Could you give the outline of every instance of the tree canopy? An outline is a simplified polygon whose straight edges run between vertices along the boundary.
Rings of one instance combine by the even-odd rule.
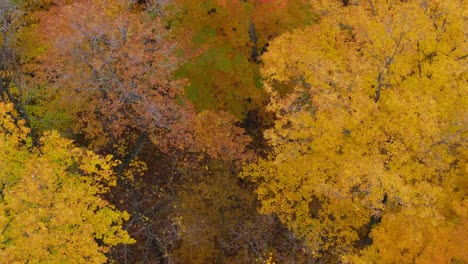
[[[112,170],[117,164],[109,157],[101,157],[89,151],[85,151],[74,146],[71,141],[60,137],[56,132],[46,133],[41,139],[39,148],[31,147],[31,139],[27,136],[29,129],[24,126],[24,121],[13,122],[13,105],[0,103],[0,148],[5,151],[0,152],[0,223],[0,256],[5,263],[21,263],[31,261],[35,263],[59,263],[63,262],[86,263],[106,263],[105,254],[113,244],[134,242],[122,228],[122,222],[128,219],[129,215],[125,212],[121,212],[99,196],[108,191],[116,183],[116,178]]]
[[[463,0],[199,0],[0,0],[0,263],[220,263],[349,263],[362,264],[385,263],[468,263],[467,142],[468,113],[467,72],[467,3]]]
[[[461,249],[467,244],[456,238],[466,235],[466,193],[466,154],[466,124],[467,94],[466,63],[461,59],[467,52],[463,27],[462,2],[409,1],[403,3],[370,1],[330,10],[316,25],[283,35],[272,42],[268,52],[263,58],[265,64],[262,71],[271,100],[270,108],[278,116],[274,128],[267,130],[264,135],[274,150],[269,156],[245,168],[244,175],[259,184],[256,190],[262,203],[261,212],[274,213],[298,234],[305,238],[313,253],[340,256],[341,261],[369,263],[417,263],[466,261],[467,255]]]

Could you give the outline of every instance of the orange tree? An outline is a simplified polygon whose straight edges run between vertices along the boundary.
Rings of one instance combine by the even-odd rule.
[[[172,53],[176,45],[169,38],[159,19],[150,17],[147,13],[136,10],[126,1],[115,0],[111,1],[57,1],[56,5],[41,13],[35,14],[39,21],[35,36],[42,40],[45,50],[37,60],[37,71],[34,79],[36,86],[32,87],[30,97],[45,95],[49,97],[38,114],[44,116],[54,111],[64,113],[72,134],[79,135],[95,149],[111,146],[111,141],[126,139],[118,143],[126,147],[133,147],[138,144],[139,138],[145,138],[161,149],[172,147],[181,148],[189,146],[192,138],[187,131],[193,117],[192,105],[185,103],[182,95],[184,82],[172,80],[172,74],[179,64],[177,59]],[[50,109],[49,104],[55,106]]]

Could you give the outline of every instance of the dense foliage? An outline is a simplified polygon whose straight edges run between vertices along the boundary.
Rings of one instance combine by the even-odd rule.
[[[467,140],[468,114],[466,20],[467,3],[463,0],[364,0],[45,0],[0,0],[0,263],[408,263],[468,263]]]

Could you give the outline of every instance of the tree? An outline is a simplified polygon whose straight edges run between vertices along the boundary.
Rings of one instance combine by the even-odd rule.
[[[170,12],[165,19],[176,35],[186,61],[180,68],[177,75],[187,78],[189,82],[185,89],[187,97],[193,102],[197,110],[225,111],[240,120],[244,120],[249,112],[264,106],[266,99],[265,93],[261,88],[261,79],[258,71],[259,67],[259,55],[267,49],[269,40],[284,32],[310,23],[314,18],[306,1],[299,0],[287,1],[228,1],[208,0],[198,1],[176,0],[174,4],[175,12]]]
[[[261,213],[274,213],[298,235],[305,238],[316,257],[329,255],[338,260],[356,263],[429,263],[435,259],[442,263],[453,261],[467,261],[466,243],[449,237],[466,228],[466,184],[466,136],[467,130],[466,109],[466,48],[463,30],[463,16],[457,11],[464,8],[463,1],[450,1],[442,3],[435,1],[364,1],[340,7],[336,1],[323,1],[313,7],[323,14],[317,25],[282,35],[271,43],[269,50],[263,57],[265,64],[262,71],[271,101],[269,108],[277,114],[276,126],[264,133],[273,150],[270,156],[246,167],[243,175],[253,180],[258,186],[256,191],[262,203]]]
[[[74,1],[70,3],[58,1],[56,6],[38,16],[40,20],[37,36],[42,38],[47,46],[47,51],[39,58],[40,68],[37,74],[36,83],[50,83],[48,94],[56,94],[59,110],[68,113],[72,120],[73,133],[80,134],[97,149],[110,145],[109,141],[124,138],[130,142],[130,153],[141,138],[148,139],[162,150],[172,147],[181,148],[191,145],[191,135],[186,131],[190,125],[194,114],[189,103],[185,102],[183,95],[184,81],[172,79],[172,74],[178,65],[178,59],[172,54],[176,45],[168,37],[166,31],[158,18],[153,19],[146,13],[133,10],[129,2],[124,0],[104,1]]]
[[[111,246],[121,243],[130,243],[134,242],[122,228],[122,223],[129,218],[128,213],[118,211],[100,196],[107,191],[116,184],[116,178],[111,169],[118,164],[109,157],[101,157],[89,151],[84,151],[75,147],[71,141],[62,138],[55,132],[46,133],[41,139],[39,148],[31,147],[31,138],[28,137],[29,129],[24,126],[24,120],[16,121],[12,105],[1,102],[0,107],[0,172],[0,255],[4,262],[10,263],[23,262],[41,262],[106,263],[105,254]]]
[[[251,138],[247,135],[243,129],[236,126],[236,119],[226,112],[217,112],[206,110],[204,110],[196,116],[196,119],[194,125],[194,136],[196,144],[211,157],[215,159],[230,161],[244,160],[252,156],[254,154],[246,149],[246,145],[251,142]]]

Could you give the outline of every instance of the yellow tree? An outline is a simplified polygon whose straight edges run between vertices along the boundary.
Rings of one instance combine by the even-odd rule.
[[[271,100],[270,108],[277,116],[275,127],[264,133],[273,150],[269,157],[245,167],[244,174],[258,184],[256,191],[262,203],[261,212],[274,213],[295,232],[306,239],[315,256],[330,255],[343,261],[359,263],[432,263],[449,263],[453,261],[468,261],[468,255],[461,250],[467,247],[467,243],[455,237],[466,236],[466,173],[467,91],[466,60],[468,52],[464,32],[466,3],[462,1],[372,1],[350,1],[344,6],[339,6],[337,1],[323,1],[315,6],[316,12],[323,15],[317,25],[285,34],[273,41],[268,53],[263,56],[265,64],[262,71]]]
[[[41,139],[40,148],[31,148],[31,139],[27,136],[30,130],[24,126],[24,121],[15,121],[12,104],[0,103],[0,186],[0,257],[3,263],[106,263],[105,254],[111,246],[121,243],[132,243],[133,241],[122,228],[122,222],[128,218],[128,214],[116,210],[104,200],[99,197],[117,182],[112,170],[116,163],[109,157],[101,157],[91,152],[86,152],[73,146],[72,142],[64,139],[54,132],[48,133]]]

